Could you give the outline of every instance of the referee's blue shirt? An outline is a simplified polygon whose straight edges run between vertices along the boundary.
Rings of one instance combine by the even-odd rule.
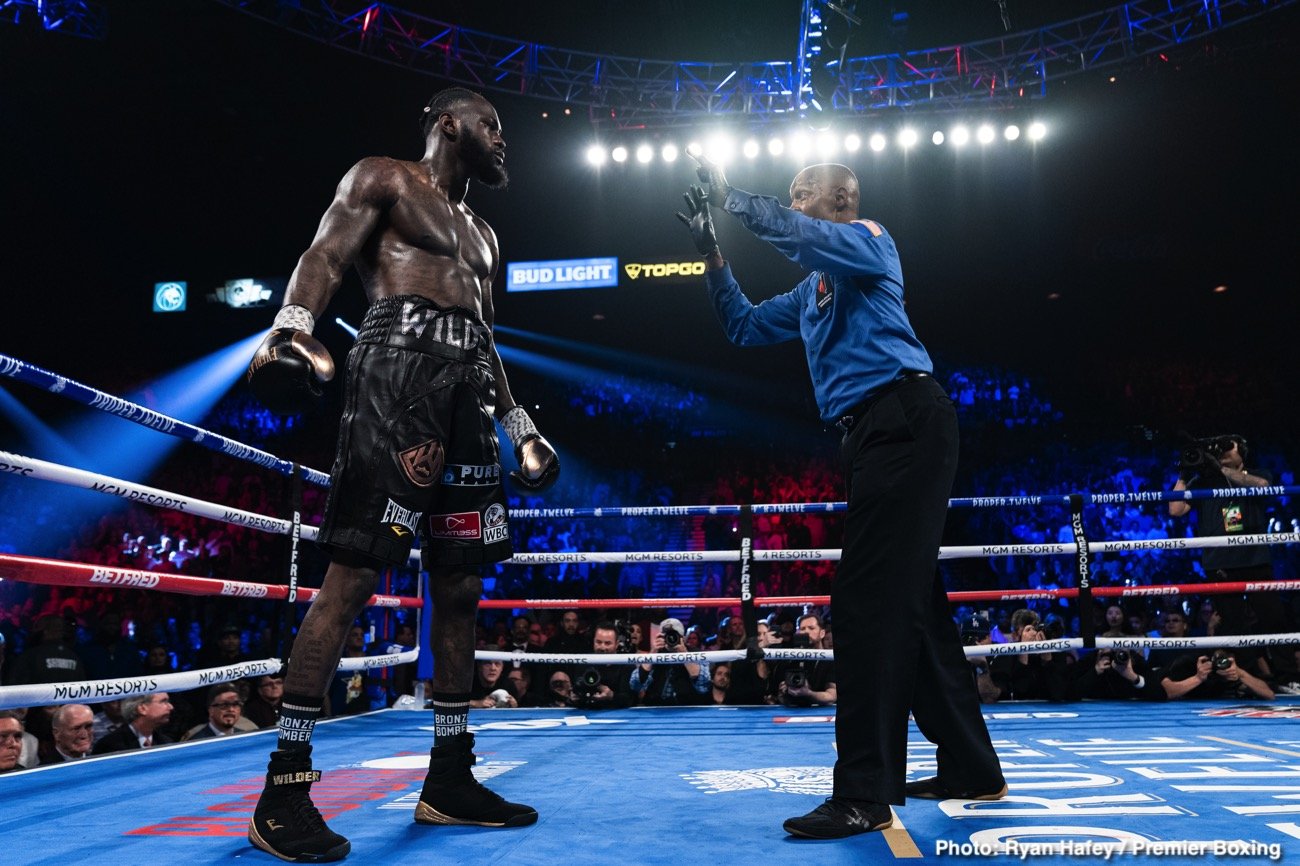
[[[834,423],[862,400],[907,371],[933,372],[933,362],[913,331],[903,307],[903,278],[895,244],[885,229],[869,219],[843,223],[814,219],[780,205],[776,199],[731,189],[723,208],[739,217],[748,230],[812,272],[792,290],[755,305],[743,294],[728,265],[705,274],[710,297],[727,336],[735,345],[765,345],[801,338],[804,344],[820,416],[825,422]]]

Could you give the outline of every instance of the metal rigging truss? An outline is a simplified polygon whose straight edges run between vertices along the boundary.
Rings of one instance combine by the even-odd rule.
[[[367,3],[349,0],[215,0],[225,5],[329,45],[449,81],[485,90],[508,92],[587,108],[592,119],[622,126],[660,126],[698,123],[711,117],[743,115],[754,121],[801,114],[799,99],[805,73],[796,60],[725,62],[664,61],[587,53],[499,36],[420,16],[388,3]],[[888,107],[955,106],[967,103],[1009,103],[1043,96],[1049,82],[1083,72],[1113,67],[1181,45],[1294,4],[1300,0],[1138,0],[1038,29],[974,42],[897,54],[852,58],[843,63],[831,108],[841,112],[864,112]]]
[[[102,2],[95,0],[0,0],[0,22],[21,25],[27,22],[34,22],[47,31],[56,32],[84,38],[103,39],[107,33],[107,15]]]

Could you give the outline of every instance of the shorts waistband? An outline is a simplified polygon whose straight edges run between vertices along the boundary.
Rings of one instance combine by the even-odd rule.
[[[870,410],[875,403],[888,394],[907,383],[919,379],[930,378],[930,374],[920,371],[903,371],[898,377],[890,381],[857,404],[850,408],[849,412],[835,422],[836,426],[847,434]]]
[[[446,309],[421,296],[399,295],[378,300],[368,309],[357,336],[357,343],[385,345],[413,350],[465,363],[490,364],[491,331],[467,310],[457,307]]]

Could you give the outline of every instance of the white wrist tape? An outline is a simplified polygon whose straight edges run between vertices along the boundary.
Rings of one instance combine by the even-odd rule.
[[[501,424],[513,446],[519,449],[524,441],[541,435],[532,420],[522,407],[516,406],[505,414],[501,419]]]
[[[272,326],[272,330],[285,328],[304,332],[311,334],[314,328],[314,318],[310,311],[304,306],[298,305],[288,305],[281,308],[277,314]]]

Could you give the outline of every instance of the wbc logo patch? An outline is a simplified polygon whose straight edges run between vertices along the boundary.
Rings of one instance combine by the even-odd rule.
[[[426,442],[400,452],[396,456],[408,479],[417,486],[423,488],[431,487],[440,480],[445,458],[442,444],[436,440],[430,440]]]
[[[509,539],[505,508],[500,503],[493,503],[484,514],[484,521],[483,540],[485,545]]]

